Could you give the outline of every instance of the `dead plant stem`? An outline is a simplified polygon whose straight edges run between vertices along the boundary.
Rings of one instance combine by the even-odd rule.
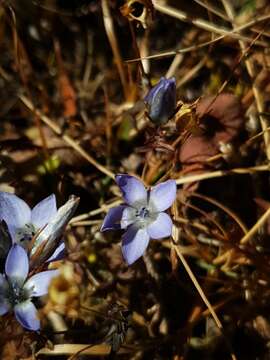
[[[260,91],[256,83],[255,79],[256,75],[254,65],[251,57],[245,57],[245,63],[247,71],[251,79],[251,84],[258,112],[258,114],[263,134],[267,159],[270,160],[270,135],[268,131],[265,131],[269,128],[269,123],[267,119],[263,114],[264,110],[264,101],[263,96]],[[227,14],[231,21],[233,27],[235,30],[235,16],[233,7],[230,0],[222,0],[223,5]],[[247,49],[244,41],[239,38],[239,44],[241,49],[242,55],[245,55]],[[258,36],[260,36],[260,32],[259,34]]]
[[[19,98],[22,102],[27,108],[38,116],[41,120],[43,122],[48,126],[58,135],[69,145],[78,153],[98,170],[107,176],[113,179],[115,178],[115,176],[113,172],[112,172],[104,166],[99,163],[90,155],[78,144],[72,138],[67,135],[63,134],[61,128],[49,118],[34,107],[33,103],[27,98],[23,95],[19,95]]]

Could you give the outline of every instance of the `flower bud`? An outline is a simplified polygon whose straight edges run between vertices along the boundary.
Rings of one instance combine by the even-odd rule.
[[[144,99],[148,110],[148,114],[151,121],[157,125],[162,125],[166,123],[174,113],[176,105],[176,83],[175,78],[165,79],[167,78],[162,77],[158,83],[158,84],[153,87],[149,92]]]

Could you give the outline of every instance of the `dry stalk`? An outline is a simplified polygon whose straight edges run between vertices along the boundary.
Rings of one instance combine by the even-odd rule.
[[[174,51],[169,51],[145,57],[137,58],[131,60],[127,60],[126,63],[138,61],[145,59],[153,59],[158,58],[167,57],[175,55],[179,53],[180,54],[189,52],[205,47],[214,43],[228,36],[233,33],[242,31],[251,27],[258,23],[262,22],[266,20],[270,19],[270,14],[268,14],[254,19],[240,26],[233,28],[235,29],[230,31],[225,35],[221,35],[217,37],[206,42],[205,42],[188,47]],[[258,45],[258,41],[256,44]]]
[[[107,0],[101,0],[101,4],[103,13],[103,17],[105,30],[107,34],[116,64],[124,92],[126,100],[128,100],[129,96],[128,85],[126,78],[126,76],[123,61],[120,52],[117,40],[114,29],[113,20],[111,16],[110,9]]]
[[[269,171],[270,169],[270,165],[258,165],[260,166],[256,166],[247,168],[236,168],[229,170],[219,170],[207,173],[205,173],[194,175],[184,176],[178,179],[176,179],[176,184],[179,185],[185,184],[208,179],[221,177],[224,176],[228,176],[234,174],[251,174],[262,171]]]
[[[51,356],[53,357],[62,355],[69,355],[76,354],[83,352],[84,355],[93,356],[102,356],[109,355],[111,346],[107,344],[92,345],[78,344],[58,344],[54,345],[53,349],[43,348],[35,355],[42,355]],[[128,353],[130,351],[123,348],[119,349],[119,354]]]
[[[105,167],[99,163],[91,156],[78,144],[72,138],[67,135],[63,134],[61,128],[49,118],[40,111],[36,109],[31,101],[23,95],[19,95],[18,97],[25,106],[37,116],[58,135],[62,138],[62,140],[72,147],[72,148],[91,164],[101,172],[107,176],[113,179],[115,178],[115,177],[114,173],[109,170]]]
[[[120,199],[108,204],[103,204],[100,208],[96,209],[93,210],[87,213],[83,214],[77,216],[72,218],[69,223],[69,225],[88,219],[88,218],[99,214],[104,212],[108,212],[109,209],[119,205],[124,201]]]
[[[233,38],[242,40],[246,42],[252,42],[253,38],[246,37],[239,34],[235,31],[231,31],[228,29],[220,27],[205,20],[197,18],[192,18],[184,12],[170,6],[166,5],[158,4],[160,3],[156,0],[153,3],[155,9],[160,12],[167,15],[178,19],[185,22],[191,23],[196,26],[204,30],[225,36],[229,36]],[[268,46],[262,41],[256,43],[264,46]]]
[[[244,244],[248,242],[259,229],[262,225],[263,226],[268,219],[270,215],[270,207],[261,217],[255,224],[248,232],[240,241],[240,244]]]
[[[231,352],[231,359],[236,360],[236,357],[231,349],[231,345],[228,342],[224,334],[224,331],[223,326],[219,318],[200,285],[196,278],[182,253],[180,249],[177,245],[179,238],[180,233],[179,229],[175,226],[173,226],[172,237],[173,240],[171,246],[174,250],[179,258],[181,262],[188,274],[195,287],[204,303],[208,309],[215,322],[217,327],[224,336],[224,338]],[[173,212],[174,216],[178,217],[178,210],[176,204],[174,204],[173,208]]]
[[[200,0],[193,0],[201,6],[208,10],[209,12],[214,14],[218,16],[224,20],[226,21],[230,21],[230,20],[226,14],[225,14],[215,7],[211,5]]]
[[[252,87],[253,92],[258,112],[258,114],[263,134],[267,159],[270,160],[270,135],[267,130],[269,126],[269,122],[263,114],[264,110],[264,100],[262,95],[256,83],[255,79],[256,75],[253,61],[249,56],[245,60],[246,69],[251,79]],[[233,7],[230,0],[222,0],[223,5],[227,14],[231,21],[233,28],[235,28],[235,16]],[[244,42],[240,38],[239,43],[241,50],[242,54],[246,53],[247,48]]]

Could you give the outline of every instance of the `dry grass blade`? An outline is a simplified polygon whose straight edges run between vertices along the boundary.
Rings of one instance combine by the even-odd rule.
[[[225,14],[218,9],[212,6],[210,6],[207,2],[207,4],[200,0],[193,0],[197,3],[206,9],[210,12],[218,16],[224,20],[229,21],[231,20],[225,15],[227,14]]]
[[[126,100],[127,98],[128,100],[128,86],[125,73],[124,66],[120,52],[115,34],[113,22],[110,12],[110,9],[107,0],[102,0],[101,3],[103,14],[104,24],[105,28],[111,47],[115,60],[124,92]]]
[[[184,12],[167,5],[162,5],[155,1],[154,4],[155,9],[160,12],[165,14],[176,18],[182,21],[191,23],[196,26],[204,30],[218,34],[223,35],[229,36],[232,38],[238,39],[242,40],[246,42],[252,42],[253,40],[252,38],[246,37],[239,34],[231,31],[228,29],[220,27],[205,20],[201,19],[196,19],[192,18],[187,14]],[[257,45],[268,46],[263,42],[257,41]]]
[[[125,61],[128,63],[139,61],[146,59],[155,59],[172,56],[179,54],[195,51],[198,49],[205,47],[225,38],[226,37],[233,33],[242,31],[251,27],[258,23],[265,21],[270,19],[270,15],[266,15],[259,17],[252,20],[240,26],[234,28],[234,29],[223,35],[221,35],[215,38],[205,42],[174,51],[168,51],[166,52],[139,58],[134,59]],[[258,45],[258,41],[256,44]],[[252,42],[252,40],[249,41]]]
[[[251,58],[246,57],[245,62],[246,67],[249,75],[252,81],[252,88],[257,108],[259,114],[259,118],[261,126],[263,132],[263,136],[265,144],[265,149],[268,160],[270,160],[270,134],[267,130],[269,126],[269,122],[263,114],[264,110],[264,102],[263,97],[255,81],[256,74],[255,71],[255,67],[253,62]],[[222,0],[225,9],[232,23],[233,28],[235,28],[234,22],[235,18],[233,6],[229,0]],[[247,50],[245,43],[239,38],[239,44],[241,49],[242,55],[245,55]],[[262,34],[260,33],[256,36],[258,37]]]
[[[76,354],[83,351],[84,356],[85,355],[92,356],[104,356],[109,355],[111,349],[110,345],[106,344],[93,345],[81,344],[56,344],[53,349],[43,348],[35,355],[43,355],[55,357],[56,356],[71,355]],[[123,349],[123,348],[119,350],[119,354],[129,353],[129,350]]]
[[[69,223],[69,224],[73,224],[78,222],[79,221],[85,220],[89,218],[90,217],[100,214],[104,212],[108,212],[109,209],[117,206],[124,202],[122,201],[124,200],[120,199],[109,204],[105,204],[100,207],[100,208],[93,210],[88,213],[79,215],[75,217],[73,217]]]
[[[268,219],[270,215],[270,207],[261,217],[256,223],[240,241],[240,244],[244,244],[248,242],[259,229],[262,225],[263,226]]]
[[[180,233],[179,234],[179,229],[175,226],[173,226],[172,237],[173,240],[172,247],[176,253],[194,285],[204,303],[208,309],[216,324],[216,325],[223,335],[223,326],[210,302],[209,301],[203,290],[197,280],[188,264],[180,250],[180,249],[177,245]],[[236,357],[231,349],[231,345],[228,342],[225,336],[224,337],[226,343],[230,349],[231,353],[231,359],[236,360]],[[173,208],[173,212],[174,216],[178,217],[178,213],[176,205],[174,204]]]
[[[37,116],[47,125],[69,145],[78,153],[101,172],[107,176],[108,176],[113,179],[115,177],[114,173],[109,170],[105,167],[99,163],[92,157],[79,145],[70,137],[69,136],[64,134],[62,136],[62,132],[61,128],[50,119],[35,108],[31,101],[24,96],[20,94],[19,98],[25,106]]]
[[[257,166],[248,168],[236,168],[229,170],[220,170],[207,173],[204,173],[195,175],[183,176],[182,178],[176,179],[177,186],[178,185],[180,185],[208,179],[220,177],[224,176],[228,176],[234,174],[252,174],[261,171],[269,171],[270,169],[270,165],[259,165],[261,166]]]
[[[185,84],[194,77],[196,76],[196,75],[205,64],[207,62],[208,56],[205,56],[193,67],[188,71],[187,72],[178,82],[177,80],[177,88],[179,88]]]
[[[207,196],[199,194],[195,192],[192,192],[191,195],[198,198],[202,199],[214,205],[222,210],[226,213],[236,222],[243,232],[245,235],[248,231],[248,230],[244,223],[241,220],[233,211],[218,201]]]

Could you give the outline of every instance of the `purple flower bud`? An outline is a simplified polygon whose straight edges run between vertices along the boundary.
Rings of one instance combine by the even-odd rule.
[[[175,78],[165,79],[167,78],[162,77],[157,85],[152,88],[146,96],[144,100],[148,109],[148,114],[153,123],[157,125],[162,125],[166,123],[174,113],[176,105],[176,83]]]

